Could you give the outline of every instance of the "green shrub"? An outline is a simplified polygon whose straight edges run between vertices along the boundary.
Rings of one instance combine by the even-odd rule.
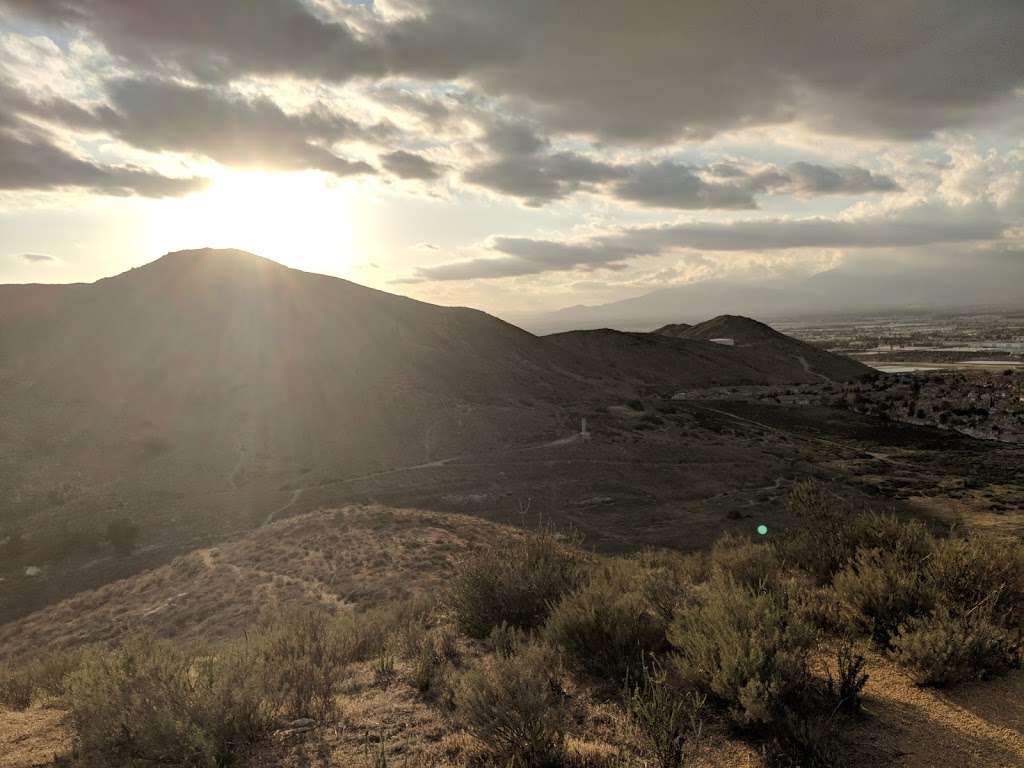
[[[956,616],[943,606],[932,615],[909,620],[898,637],[894,641],[894,657],[901,664],[909,668],[918,684],[938,686],[985,678],[1002,673],[1021,664],[1021,635],[1011,633],[991,621],[987,612],[979,611],[967,616]]]
[[[425,638],[413,660],[412,681],[413,686],[421,693],[429,692],[435,681],[441,661],[430,638]]]
[[[272,688],[268,697],[264,666],[260,664],[259,658],[246,643],[237,643],[217,650],[216,655],[203,655],[195,658],[191,666],[191,674],[194,681],[193,696],[186,712],[208,745],[208,753],[200,765],[208,765],[210,756],[214,766],[229,766],[235,764],[251,745],[264,739],[273,727],[275,714],[281,714],[280,703],[274,697],[281,692]]]
[[[9,664],[0,667],[0,704],[9,709],[16,711],[24,710],[31,706],[35,694],[36,686],[30,670],[27,666],[16,666]]]
[[[807,659],[814,637],[813,629],[795,608],[794,601],[786,591],[756,590],[727,578],[717,578],[709,582],[707,594],[701,602],[680,608],[669,628],[668,638],[676,650],[673,661],[682,679],[727,708],[730,718],[739,725],[773,722],[786,700],[807,684]]]
[[[66,691],[66,685],[69,675],[80,667],[85,651],[84,649],[66,649],[46,652],[32,663],[31,672],[36,688],[50,697],[59,698],[63,696]]]
[[[859,549],[881,549],[911,563],[917,563],[930,554],[934,546],[934,538],[920,522],[901,520],[892,515],[856,512],[848,502],[832,494],[825,485],[816,481],[803,481],[795,485],[787,500],[787,509],[794,522],[782,537],[776,539],[776,546],[783,561],[810,574],[821,584],[826,584],[855,557]]]
[[[202,768],[229,765],[247,745],[261,738],[270,727],[270,718],[252,672],[255,660],[251,653],[236,650],[214,658],[198,658],[186,653],[172,643],[136,635],[113,652],[93,651],[87,655],[80,669],[69,676],[67,697],[70,719],[81,756],[101,764],[128,766],[164,764]]]
[[[290,610],[273,622],[264,625],[257,641],[259,672],[265,693],[275,712],[288,719],[311,718],[318,720],[327,720],[335,713],[335,698],[346,661],[344,648],[332,617],[320,610]]]
[[[868,512],[855,515],[850,522],[848,534],[852,551],[859,549],[881,549],[891,553],[900,559],[916,567],[933,553],[937,540],[919,520],[902,520],[894,515]]]
[[[780,716],[772,738],[766,751],[767,763],[774,768],[833,768],[841,763],[837,722],[833,717],[816,714],[806,715],[788,710]]]
[[[827,690],[829,695],[835,702],[836,710],[855,715],[861,711],[862,699],[862,691],[869,678],[868,674],[864,672],[865,662],[864,656],[855,652],[852,643],[844,640],[837,648],[834,656],[835,673],[830,665],[827,674]]]
[[[555,673],[556,661],[551,651],[540,645],[523,646],[515,655],[505,657],[497,656],[482,660],[463,675],[455,693],[456,713],[467,729],[487,747],[501,764],[537,768],[560,765],[563,761],[565,728],[568,718],[567,704]]]
[[[642,573],[635,565],[619,561],[605,566],[595,572],[587,583],[578,590],[565,596],[552,612],[545,627],[545,637],[556,647],[561,649],[575,667],[595,676],[621,684],[631,669],[636,669],[650,653],[663,651],[666,644],[666,623],[647,601],[640,588]]]
[[[689,588],[696,584],[706,581],[709,576],[710,567],[706,553],[683,554],[664,552],[648,552],[637,557],[635,561],[641,572],[641,590],[647,602],[665,624],[669,623],[677,606],[687,598]]]
[[[766,586],[774,587],[780,584],[782,569],[777,553],[773,547],[736,537],[727,536],[720,539],[713,545],[710,555],[710,574],[722,574],[730,577],[739,584],[754,587]]]
[[[518,648],[527,642],[528,636],[525,631],[504,622],[493,628],[487,638],[487,644],[492,652],[498,655],[507,657],[515,653]]]
[[[852,628],[867,632],[879,647],[888,648],[901,625],[912,618],[928,614],[934,604],[935,596],[918,569],[909,566],[906,561],[891,552],[874,549],[860,551],[855,559],[834,578],[834,589],[841,613]]]
[[[1024,629],[1024,544],[1018,541],[985,536],[974,536],[969,539],[942,540],[925,566],[925,576],[932,584],[941,601],[956,614],[972,610],[981,610],[996,624],[1012,629]]]
[[[449,602],[459,629],[472,637],[482,639],[503,622],[522,629],[532,629],[542,625],[554,604],[578,582],[576,558],[547,531],[502,544],[501,548],[486,548],[464,562],[449,592]]]
[[[638,684],[626,689],[626,709],[632,720],[648,739],[659,768],[679,768],[683,765],[687,744],[699,738],[702,728],[701,715],[706,698],[691,691],[681,694],[668,686],[664,670],[653,659],[650,664],[642,665]]]
[[[793,521],[784,535],[775,539],[775,544],[782,560],[811,574],[821,583],[828,583],[834,574],[845,565],[852,553],[847,534],[850,510],[821,483],[812,480],[795,483],[787,498],[787,512]]]
[[[436,607],[433,600],[424,596],[416,596],[409,599],[397,601],[362,612],[346,614],[337,622],[336,631],[339,636],[342,657],[347,662],[365,661],[379,656],[381,652],[397,635],[401,635],[401,644],[406,645],[422,633],[427,620]]]

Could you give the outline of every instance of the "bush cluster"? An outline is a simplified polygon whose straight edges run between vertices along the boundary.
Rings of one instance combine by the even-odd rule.
[[[781,557],[789,564],[806,571],[823,584],[832,586],[827,598],[835,606],[840,623],[848,629],[869,636],[878,647],[891,652],[894,659],[910,669],[920,684],[942,685],[995,675],[1020,665],[1024,644],[1024,542],[978,535],[965,538],[939,538],[917,522],[899,520],[893,516],[854,512],[847,504],[832,497],[821,484],[798,483],[790,499],[790,511],[799,524],[778,546]]]
[[[467,729],[489,748],[502,765],[512,765],[524,768],[548,768],[561,765],[564,759],[564,737],[569,718],[568,701],[558,681],[556,657],[542,644],[532,643],[518,647],[511,655],[486,658],[472,667],[462,676],[455,693],[456,713]]]
[[[271,727],[271,712],[256,683],[252,670],[256,662],[254,652],[241,646],[211,657],[195,656],[173,643],[142,635],[133,637],[111,652],[94,651],[71,677],[68,691],[69,715],[81,756],[92,763],[131,766],[166,764],[203,768],[230,765],[247,746],[262,737]]]
[[[621,685],[631,670],[636,670],[650,654],[663,652],[666,644],[666,621],[648,600],[643,589],[644,573],[633,562],[617,561],[596,569],[581,588],[565,596],[553,610],[546,624],[544,636],[554,646],[561,649],[574,667],[591,675]]]
[[[243,640],[195,650],[140,634],[113,650],[61,655],[0,671],[0,704],[22,709],[44,695],[65,697],[83,764],[134,766],[168,764],[209,768],[238,764],[249,747],[285,720],[331,720],[349,663],[372,661],[378,684],[408,683],[435,705],[444,706],[486,747],[494,764],[541,768],[567,764],[565,737],[575,714],[562,685],[568,672],[581,673],[605,691],[621,691],[623,708],[659,766],[682,766],[708,715],[725,719],[736,732],[756,741],[775,766],[832,766],[839,760],[837,734],[848,716],[857,714],[867,677],[864,658],[851,641],[839,641],[823,675],[811,674],[810,656],[846,633],[870,639],[927,686],[996,675],[1020,664],[1024,629],[1024,543],[1004,539],[938,537],[916,522],[856,511],[817,484],[797,484],[788,505],[795,529],[769,544],[728,537],[700,555],[647,553],[627,558],[584,558],[546,530],[482,551],[463,562],[442,606],[422,597],[337,618],[318,611],[290,611],[265,622]],[[481,642],[456,641],[449,619],[462,634]],[[476,659],[467,665],[458,657],[460,648]]]
[[[525,536],[510,544],[506,543],[501,549],[486,548],[463,562],[450,590],[449,601],[457,625],[465,634],[478,639],[486,638],[493,628],[503,623],[523,629],[533,629],[542,626],[554,604],[567,592],[576,586],[579,578],[578,557],[557,541],[552,531],[545,531],[538,534]]]
[[[700,602],[679,608],[668,631],[668,638],[675,650],[672,661],[683,682],[705,693],[714,701],[724,706],[731,720],[739,726],[773,723],[784,711],[786,703],[802,690],[808,682],[808,658],[815,636],[814,630],[793,606],[793,600],[785,590],[773,591],[742,584],[723,574],[713,578]]]
[[[62,650],[49,652],[35,658],[9,662],[0,666],[0,705],[16,711],[26,709],[39,697],[59,698],[64,694],[68,675],[80,666],[83,654],[82,650]]]
[[[80,755],[90,763],[132,766],[167,764],[201,768],[232,765],[253,744],[264,738],[279,723],[307,717],[320,721],[333,717],[336,697],[348,663],[365,652],[376,621],[337,620],[322,611],[291,610],[263,624],[246,639],[213,647],[193,649],[145,634],[133,636],[112,651],[95,649],[85,654],[78,669],[68,676],[64,696]]]

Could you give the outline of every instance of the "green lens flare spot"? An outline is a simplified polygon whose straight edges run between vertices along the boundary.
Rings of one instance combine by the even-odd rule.
[[[764,524],[757,525],[757,533],[762,536],[767,535],[768,531],[768,527]]]

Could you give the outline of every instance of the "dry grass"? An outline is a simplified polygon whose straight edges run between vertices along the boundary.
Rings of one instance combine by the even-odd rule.
[[[230,636],[253,624],[266,606],[318,604],[339,613],[419,594],[435,594],[446,584],[460,559],[483,545],[521,534],[468,517],[374,507],[352,507],[291,518],[221,547],[200,551],[171,565],[69,600],[0,629],[0,654],[11,657],[44,647],[68,647],[87,642],[117,642],[135,628],[148,628],[159,636],[198,641]],[[308,732],[279,728],[245,760],[242,768],[325,768],[336,765],[376,767],[375,756],[383,752],[390,767],[479,768],[490,763],[486,749],[463,728],[450,707],[450,683],[492,651],[487,642],[451,637],[450,615],[434,613],[411,629],[393,621],[387,645],[394,662],[394,675],[382,681],[375,654],[364,655],[344,672],[335,715]],[[842,739],[853,764],[867,768],[966,765],[994,768],[1024,763],[1024,670],[997,680],[943,691],[918,688],[906,671],[862,643],[857,648],[867,656],[870,678],[864,692],[865,719],[851,723]],[[567,671],[559,682],[571,704],[566,739],[567,768],[653,768],[656,763],[645,738],[625,712],[616,689]],[[25,768],[44,764],[71,747],[62,711],[42,699],[24,713],[0,712],[0,768]],[[765,768],[758,744],[735,739],[719,717],[711,714],[687,766]],[[419,681],[416,637],[433,636],[438,667],[436,679],[425,691]],[[817,662],[811,670],[818,678],[825,673]]]
[[[263,612],[279,606],[322,605],[339,612],[355,607],[369,607],[419,593],[429,593],[446,583],[458,559],[481,544],[515,532],[475,519],[462,516],[378,507],[347,507],[338,510],[317,512],[277,522],[232,543],[192,553],[158,569],[84,593],[0,627],[0,659],[91,643],[115,643],[137,629],[148,629],[159,637],[208,641],[234,636],[255,622]]]

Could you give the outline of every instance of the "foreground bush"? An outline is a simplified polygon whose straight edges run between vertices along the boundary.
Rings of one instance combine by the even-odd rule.
[[[567,704],[555,673],[556,665],[554,655],[543,646],[534,644],[522,647],[511,656],[498,656],[483,660],[466,672],[459,681],[455,696],[456,713],[467,729],[489,749],[500,765],[510,765],[525,768],[544,768],[561,765],[564,754],[564,735],[568,717]]]
[[[664,650],[666,643],[666,621],[647,600],[642,588],[644,575],[640,568],[629,562],[617,562],[606,566],[595,572],[587,583],[578,590],[565,596],[552,612],[545,628],[545,637],[555,646],[565,652],[573,666],[591,675],[622,684],[630,670],[636,670],[650,654]]]
[[[15,710],[27,709],[38,696],[57,698],[64,694],[66,678],[81,664],[82,651],[51,651],[29,661],[24,659],[0,666],[0,705]]]
[[[787,592],[754,589],[727,578],[717,578],[708,583],[706,596],[698,604],[681,607],[669,628],[668,638],[676,650],[673,662],[682,679],[727,708],[730,718],[740,726],[773,722],[783,709],[784,702],[806,685],[808,679],[807,660],[814,637],[813,629],[802,617]]]
[[[755,588],[764,587],[775,588],[781,584],[782,576],[782,567],[775,548],[762,543],[755,543],[748,540],[727,536],[716,542],[709,555],[710,573],[729,577],[740,584]]]
[[[137,635],[112,652],[93,651],[71,677],[68,684],[67,702],[78,749],[87,762],[102,765],[136,766],[162,764],[207,768],[230,765],[246,747],[264,736],[270,726],[270,713],[254,683],[252,654],[237,651],[214,659],[201,659],[184,652],[172,643]]]
[[[687,747],[699,738],[702,728],[701,715],[705,699],[691,691],[683,694],[673,689],[667,684],[665,672],[655,660],[642,666],[637,684],[626,688],[626,708],[632,720],[648,739],[659,768],[679,768],[683,763]]]
[[[335,629],[339,636],[342,656],[345,662],[365,661],[379,656],[393,636],[402,634],[403,644],[414,644],[417,627],[421,633],[423,624],[435,607],[434,600],[424,596],[415,596],[408,599],[400,600],[362,612],[346,614],[336,622]]]
[[[866,663],[864,656],[855,652],[853,644],[845,639],[836,650],[834,657],[835,672],[830,664],[827,673],[827,691],[830,697],[835,703],[835,710],[851,714],[860,714],[862,703],[862,691],[870,676],[864,671]]]
[[[894,642],[894,658],[912,671],[917,684],[938,686],[985,678],[1002,673],[1020,664],[1021,642],[1019,634],[1012,634],[992,621],[987,610],[966,616],[956,616],[943,607],[928,617],[911,619]]]
[[[309,610],[294,610],[264,627],[256,643],[258,671],[265,696],[274,710],[286,719],[307,718],[322,720],[330,718],[335,712],[335,699],[342,677],[342,670],[347,660],[342,640],[335,628],[333,619],[324,612]]]
[[[35,682],[26,668],[12,665],[5,665],[0,668],[0,706],[16,711],[24,710],[31,706],[36,689]]]
[[[249,746],[265,737],[277,722],[305,717],[322,720],[334,715],[335,699],[347,659],[341,626],[329,616],[319,611],[289,611],[273,622],[264,623],[250,639],[193,652],[176,643],[142,635],[132,637],[115,650],[94,650],[85,654],[79,668],[67,677],[65,698],[78,747],[86,761],[99,765],[137,766],[166,764],[203,768],[232,765]]]
[[[463,564],[450,590],[449,600],[457,625],[465,634],[478,639],[486,638],[493,628],[503,623],[523,629],[532,629],[542,625],[554,604],[578,582],[577,558],[557,541],[552,533],[544,532],[501,544],[502,548],[488,548],[476,554]]]
[[[935,595],[920,571],[892,552],[876,549],[860,550],[855,559],[834,578],[834,591],[842,615],[854,629],[867,632],[879,647],[888,648],[901,625],[913,618],[928,615],[935,601]]]
[[[982,610],[993,624],[1013,630],[1024,629],[1024,543],[1017,540],[1003,539],[987,536],[975,536],[968,539],[956,539],[941,542],[925,567],[924,576],[933,586],[941,601],[955,613]]]
[[[895,516],[856,511],[849,502],[837,497],[823,484],[813,480],[796,483],[787,500],[787,509],[794,522],[784,536],[779,538],[776,545],[783,561],[808,573],[821,584],[827,584],[854,559],[859,550],[876,548],[886,551],[905,562],[917,564],[930,554],[934,547],[934,538],[920,522],[899,520]]]
[[[801,714],[788,709],[780,717],[765,751],[768,765],[774,768],[836,768],[841,765],[848,765],[842,759],[838,734],[838,722],[831,715],[813,714]]]

